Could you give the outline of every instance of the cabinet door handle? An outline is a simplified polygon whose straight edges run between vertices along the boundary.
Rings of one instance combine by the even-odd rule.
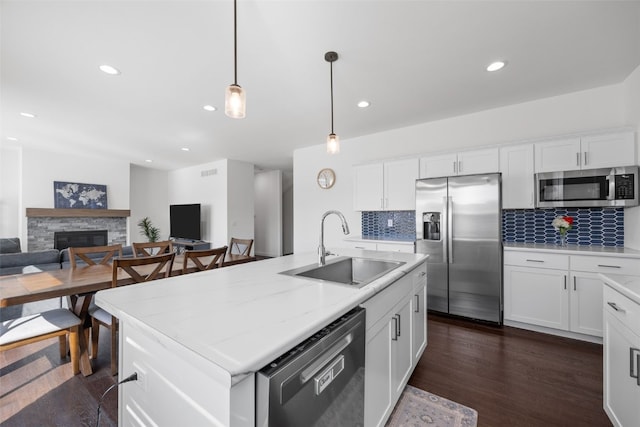
[[[567,287],[567,277],[568,276],[564,275],[564,288],[566,291]]]
[[[398,325],[399,321],[397,317],[396,316],[398,315],[394,315],[392,319],[393,319],[394,323],[394,335],[392,338],[393,341],[397,341],[399,335],[398,332]]]
[[[543,263],[546,261],[543,260],[527,259],[526,259],[527,262]]]
[[[576,166],[580,166],[580,154],[578,151],[576,154]]]
[[[598,264],[598,267],[611,268],[622,268],[621,266],[615,265],[608,265]]]
[[[419,276],[422,277],[426,276],[427,273],[425,271],[421,271]]]
[[[576,276],[573,276],[573,286],[575,292],[577,289],[576,280]]]
[[[607,302],[608,305],[612,307],[615,311],[623,313],[627,313],[625,312],[627,311],[617,306],[616,303],[612,302]]]
[[[457,161],[454,161],[453,164],[453,172],[456,173],[457,173]]]
[[[459,160],[458,163],[458,172],[461,173],[462,173],[463,169],[463,165],[461,160]]]
[[[587,153],[585,150],[584,155],[584,165],[587,165],[588,164],[588,160]]]
[[[396,314],[397,318],[397,337],[400,337],[401,335],[401,316],[400,314]]]
[[[638,379],[638,385],[640,385],[640,376],[638,370],[640,367],[640,349],[630,347],[630,377]],[[637,355],[634,353],[638,353]]]
[[[417,313],[421,312],[420,311],[420,298],[418,294],[415,295],[416,301],[416,309],[414,311]]]

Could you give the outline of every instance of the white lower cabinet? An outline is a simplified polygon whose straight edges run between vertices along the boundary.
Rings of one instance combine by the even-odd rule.
[[[420,283],[414,287],[414,298],[412,302],[412,314],[413,318],[412,323],[413,341],[412,339],[413,365],[417,364],[417,363],[425,349],[427,344],[427,330],[426,313],[427,309],[426,302],[426,281],[420,279]]]
[[[560,270],[504,265],[504,320],[510,320],[557,329],[568,329],[569,322],[568,309],[567,272]]]
[[[579,333],[601,337],[603,333],[602,292],[602,281],[598,278],[596,273],[580,272],[571,272],[570,277],[571,294],[570,303],[570,321],[571,331]]]
[[[361,305],[367,309],[367,317],[365,369],[365,426],[384,426],[426,346],[426,314],[424,297],[426,289],[426,264],[424,263]],[[416,307],[416,298],[421,298],[422,307]]]
[[[598,278],[597,273],[611,270],[625,274],[635,274],[640,263],[637,259],[629,259],[588,255],[567,255],[559,253],[550,253],[515,251],[505,250],[504,263],[504,321],[511,321],[595,337],[603,337],[602,294],[602,282]],[[582,336],[575,335],[574,339]]]
[[[604,355],[603,359],[604,367],[604,409],[613,425],[619,427],[637,426],[640,419],[640,336],[640,306],[607,286],[605,286],[603,310],[604,310]]]

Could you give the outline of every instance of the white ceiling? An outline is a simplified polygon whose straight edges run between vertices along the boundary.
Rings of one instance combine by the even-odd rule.
[[[169,170],[226,158],[249,161],[264,169],[292,168],[292,153],[296,148],[323,143],[330,130],[329,66],[323,55],[333,49],[341,58],[334,64],[335,130],[342,140],[390,129],[620,82],[640,64],[640,1],[490,1],[238,0],[238,82],[247,92],[247,119],[233,120],[224,115],[224,90],[233,80],[233,0],[181,1],[55,1],[1,1],[1,49],[0,80],[2,144],[17,144],[6,137],[18,137],[18,144],[50,150],[71,150],[103,156],[117,156],[136,164]],[[484,71],[487,64],[496,59],[507,59],[508,66],[495,74]],[[97,69],[105,62],[121,70],[120,76],[108,76]],[[358,109],[356,103],[363,98],[372,103],[368,109]],[[215,113],[202,110],[205,103],[219,107]],[[24,110],[38,115],[34,120],[18,115]]]

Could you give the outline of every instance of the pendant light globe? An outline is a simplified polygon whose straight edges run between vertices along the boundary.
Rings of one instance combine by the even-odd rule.
[[[225,113],[228,117],[232,118],[239,119],[245,118],[246,112],[246,97],[245,92],[242,87],[236,84],[232,84],[227,87],[225,93]]]
[[[336,154],[340,152],[340,149],[339,138],[336,134],[332,133],[327,137],[327,153],[332,154]]]

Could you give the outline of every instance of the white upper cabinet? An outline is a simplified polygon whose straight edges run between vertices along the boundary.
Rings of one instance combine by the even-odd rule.
[[[523,145],[507,146],[499,148],[500,154],[500,171],[502,174],[502,205],[503,209],[527,209],[534,208],[534,149],[533,144],[527,144]]]
[[[357,211],[415,210],[415,182],[418,177],[418,159],[405,159],[376,164],[356,166],[354,168],[354,208]]]
[[[383,198],[384,173],[382,164],[373,164],[369,165],[363,165],[354,167],[354,209],[358,211],[373,211],[382,209]]]
[[[489,148],[487,149],[474,150],[424,157],[420,159],[420,178],[428,178],[449,176],[479,174],[484,173],[491,173],[499,171],[499,153],[497,148]]]
[[[583,169],[590,169],[636,165],[636,150],[633,132],[621,132],[612,134],[588,136],[581,139],[582,159]]]
[[[636,151],[633,131],[620,132],[571,138],[535,143],[535,172],[553,172],[573,170],[627,166],[636,164]]]
[[[457,153],[451,153],[449,154],[439,155],[420,158],[420,178],[428,178],[457,175]]]

